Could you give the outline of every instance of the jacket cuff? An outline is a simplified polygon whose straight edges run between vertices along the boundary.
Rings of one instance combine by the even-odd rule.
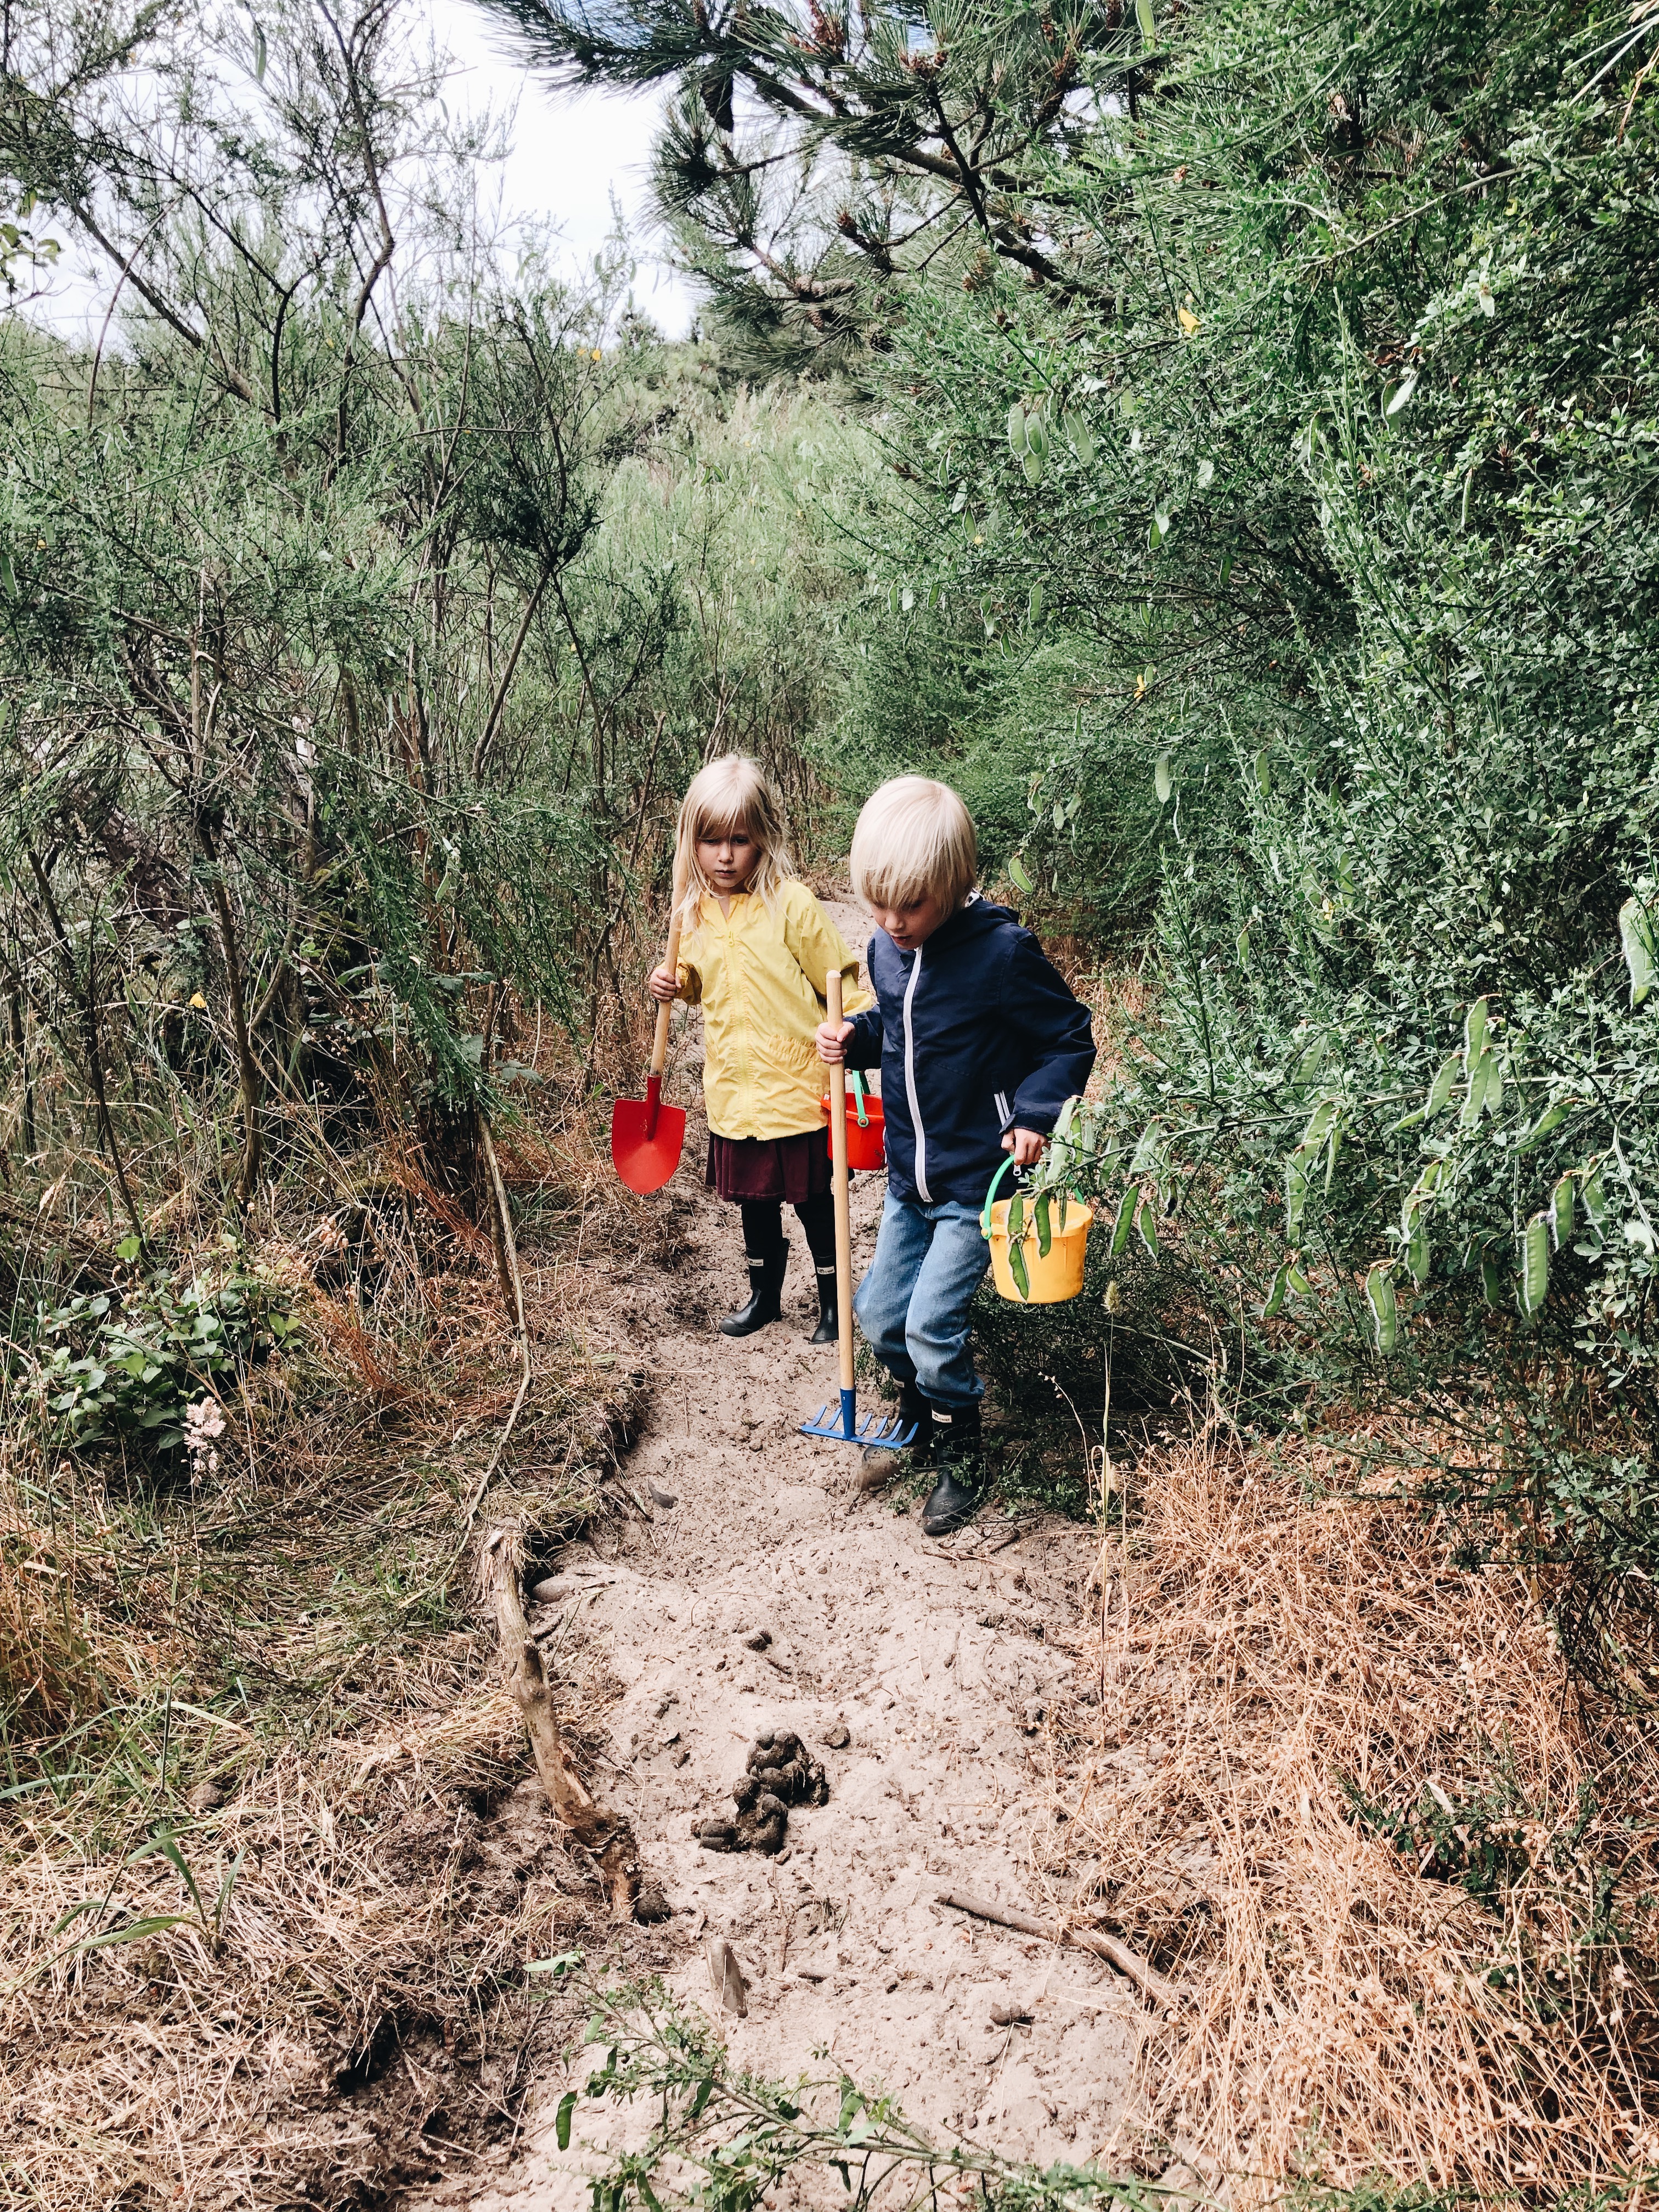
[[[1017,1127],[1046,1136],[1051,1135],[1059,1115],[1048,1109],[1023,1109],[1016,1103],[1010,1105],[1001,1120],[1000,1133],[1006,1134]]]
[[[880,1065],[882,1038],[879,1022],[872,1022],[867,1012],[853,1017],[851,1033],[846,1041],[844,1063],[849,1069],[865,1070]]]

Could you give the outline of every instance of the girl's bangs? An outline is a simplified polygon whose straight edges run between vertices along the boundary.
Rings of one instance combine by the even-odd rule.
[[[724,835],[742,831],[756,844],[764,846],[765,841],[751,812],[740,807],[735,813],[723,813],[717,817],[713,810],[705,805],[696,809],[690,826],[692,842],[717,842]]]

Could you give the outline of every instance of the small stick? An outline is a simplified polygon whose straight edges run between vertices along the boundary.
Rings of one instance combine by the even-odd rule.
[[[1162,2009],[1175,2010],[1188,1993],[1183,1987],[1168,1983],[1134,1951],[1117,1939],[1096,1931],[1066,1929],[1057,1935],[1052,1925],[1031,1914],[1005,1907],[961,1891],[945,1890],[936,1893],[936,1901],[988,1922],[1052,1942],[1069,1942],[1105,1960],[1134,1984]]]
[[[503,1455],[530,1388],[532,1376],[532,1356],[516,1246],[510,1222],[506,1190],[488,1124],[481,1121],[480,1135],[491,1179],[494,1200],[516,1308],[516,1329],[521,1356],[522,1375],[514,1404],[489,1463],[470,1498],[462,1520],[469,1530],[489,1483]]]

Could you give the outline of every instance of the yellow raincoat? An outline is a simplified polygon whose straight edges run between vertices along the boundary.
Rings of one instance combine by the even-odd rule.
[[[770,910],[757,895],[737,893],[726,916],[714,897],[704,896],[695,927],[683,939],[678,971],[680,997],[703,1006],[706,1053],[704,1089],[709,1128],[723,1138],[772,1139],[823,1127],[821,1102],[826,1070],[817,1058],[814,1032],[825,1017],[824,981],[832,967],[843,973],[843,1009],[849,1016],[873,1004],[872,995],[858,983],[858,962],[811,890],[793,878],[780,885]]]

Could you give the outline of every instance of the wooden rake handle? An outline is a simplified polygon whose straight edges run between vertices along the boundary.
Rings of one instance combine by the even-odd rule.
[[[844,1393],[854,1389],[854,1348],[852,1299],[852,1266],[847,1132],[846,1071],[844,1061],[830,1066],[830,1110],[836,1245],[840,1387]],[[831,969],[826,976],[825,998],[829,1021],[839,1024],[842,1019],[842,977],[839,969]]]

